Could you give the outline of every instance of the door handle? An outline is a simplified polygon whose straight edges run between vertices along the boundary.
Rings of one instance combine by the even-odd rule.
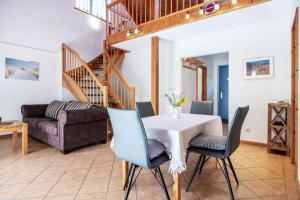
[[[220,99],[223,99],[223,94],[224,93],[220,92]]]

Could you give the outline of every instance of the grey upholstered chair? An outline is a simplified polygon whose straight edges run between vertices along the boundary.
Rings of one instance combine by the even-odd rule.
[[[167,155],[165,146],[159,142],[155,140],[149,140],[147,139],[143,124],[136,110],[123,110],[108,108],[109,115],[111,120],[114,133],[114,152],[119,159],[129,161],[127,162],[132,163],[129,170],[124,187],[125,193],[124,199],[127,200],[129,193],[135,182],[139,174],[139,171],[135,178],[135,173],[137,168],[144,168],[152,170],[155,170],[155,174],[160,178],[159,182],[163,189],[168,200],[170,199],[165,182],[163,177],[159,166],[168,161],[169,161],[169,156]]]
[[[241,129],[244,121],[249,110],[249,106],[244,107],[239,107],[236,112],[234,116],[233,120],[229,128],[229,133],[228,137],[208,136],[209,135],[200,134],[194,138],[190,141],[189,146],[187,150],[187,156],[191,152],[199,154],[199,158],[195,167],[192,174],[191,178],[189,179],[186,191],[188,191],[195,175],[198,170],[200,175],[204,165],[210,157],[216,157],[222,171],[226,178],[227,183],[230,193],[232,200],[234,197],[228,173],[226,159],[231,170],[238,185],[239,184],[234,168],[230,159],[230,157],[235,150],[239,147],[240,143],[240,139]],[[223,169],[219,163],[218,159],[222,160]]]
[[[136,109],[138,112],[141,118],[153,116],[155,116],[155,113],[151,102],[136,102]]]
[[[213,101],[193,101],[192,104],[190,113],[193,114],[200,114],[209,115],[213,115]]]

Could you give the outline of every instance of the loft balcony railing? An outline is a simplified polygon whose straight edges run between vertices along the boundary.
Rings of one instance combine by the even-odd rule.
[[[186,12],[186,18],[188,19],[191,14],[196,13],[202,15],[206,15],[211,14],[218,11],[222,7],[228,4],[237,4],[239,0],[115,0],[108,4],[107,5],[107,10],[106,14],[107,24],[107,35],[110,35],[125,31],[128,31],[127,35],[130,35],[138,33],[141,31],[138,27],[142,24],[181,12]]]
[[[75,6],[75,10],[76,9],[83,12],[96,17],[104,21],[105,21],[106,17],[106,3],[110,3],[110,1],[100,0],[76,0]]]

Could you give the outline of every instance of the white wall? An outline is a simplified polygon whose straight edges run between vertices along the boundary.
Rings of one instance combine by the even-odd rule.
[[[53,100],[61,98],[61,80],[57,78],[61,76],[60,72],[61,72],[58,62],[57,57],[55,53],[48,52],[11,45],[0,43],[0,112],[0,116],[5,120],[21,119],[21,115],[20,108],[22,104],[31,104],[48,103]],[[5,79],[5,57],[13,58],[22,60],[27,61],[34,61],[39,62],[40,66],[39,73],[39,81],[20,80],[10,79]]]
[[[84,60],[91,60],[102,52],[102,43],[105,36],[105,23],[97,18],[87,15],[74,9],[75,4],[75,0],[28,0],[24,1],[18,0],[0,0],[0,43],[1,47],[0,54],[0,115],[5,119],[20,119],[20,107],[22,104],[39,103],[48,103],[53,100],[58,99],[63,99],[68,100],[74,98],[64,89],[62,89],[61,72],[61,44],[65,43],[72,47],[81,55]],[[14,80],[4,80],[4,61],[5,57],[9,57],[19,59],[40,61],[40,78],[39,82]],[[30,48],[23,48],[24,46]]]
[[[126,54],[125,57],[120,66],[120,69],[122,73],[132,86],[134,86],[136,90],[136,101],[151,101],[151,41],[149,40],[146,48],[138,49]],[[178,70],[175,66],[174,59],[175,44],[167,40],[160,39],[159,44],[159,60],[160,72],[159,76],[160,86],[159,90],[160,113],[165,113],[170,112],[170,107],[165,96],[166,93],[173,92],[179,92],[180,88],[173,84],[175,82],[180,82],[180,76]]]
[[[5,42],[22,45],[55,52],[59,52],[62,43],[66,43],[75,49],[86,60],[90,60],[102,52],[102,42],[105,36],[105,25],[102,21],[78,11],[74,9],[75,4],[75,0],[28,0],[24,1],[16,0],[0,0],[0,24],[1,30],[0,37],[0,41]]]
[[[177,42],[178,47],[176,53],[176,59],[189,56],[207,55],[219,52],[229,52],[229,119],[231,119],[235,111],[238,106],[250,105],[250,111],[245,122],[242,133],[242,139],[244,140],[267,143],[267,103],[276,99],[290,99],[290,28],[288,19],[281,19],[283,20],[272,21],[238,29],[234,29],[230,31],[218,32],[214,34]],[[266,79],[243,80],[243,59],[252,58],[261,56],[274,56],[274,69],[275,73],[274,78]],[[245,133],[245,128],[250,128],[250,133]]]
[[[190,69],[184,68],[182,70],[182,79],[183,83],[182,88],[182,92],[184,93],[185,97],[189,99],[189,100],[182,108],[182,112],[189,113],[190,111],[192,101],[195,101],[196,99],[196,71]]]

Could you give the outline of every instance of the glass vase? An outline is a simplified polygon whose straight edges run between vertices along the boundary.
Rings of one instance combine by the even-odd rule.
[[[173,107],[173,111],[172,116],[173,119],[180,119],[180,107]]]

